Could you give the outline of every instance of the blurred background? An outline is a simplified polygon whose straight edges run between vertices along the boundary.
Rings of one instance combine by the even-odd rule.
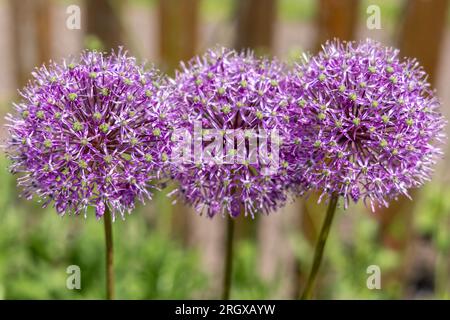
[[[107,50],[122,45],[133,55],[154,64],[171,75],[180,60],[186,60],[212,46],[222,45],[239,49],[250,47],[260,54],[274,55],[293,63],[303,51],[316,52],[325,40],[337,37],[345,40],[372,38],[400,48],[402,56],[416,57],[430,74],[429,80],[437,89],[447,118],[450,110],[450,6],[447,0],[144,0],[116,1],[112,0],[0,0],[0,86],[1,140],[5,139],[4,115],[12,110],[12,101],[17,100],[17,90],[25,84],[33,68],[51,60],[57,61],[68,55],[76,55],[84,48]],[[449,161],[446,156],[439,164],[434,179],[423,188],[413,192],[414,202],[401,198],[389,208],[372,213],[362,205],[354,205],[338,214],[331,232],[317,286],[317,299],[379,299],[450,298],[450,210]],[[91,213],[88,218],[68,216],[60,218],[52,208],[42,209],[36,198],[31,202],[20,198],[15,179],[7,170],[8,162],[2,152],[0,158],[0,299],[91,299],[104,297],[104,242],[103,225]],[[124,220],[114,222],[116,265],[117,299],[140,299],[219,298],[224,246],[224,219],[200,217],[182,204],[172,205],[166,194],[170,187]],[[235,235],[236,245],[231,297],[237,299],[292,299],[298,296],[309,270],[315,241],[323,218],[324,208],[313,195],[308,201],[298,199],[273,215],[239,219]],[[81,269],[81,290],[67,290],[66,285],[66,267],[77,264]],[[379,266],[381,271],[381,290],[370,290],[366,285],[370,265]],[[81,29],[69,29],[67,23],[73,13],[73,5],[80,7]],[[378,7],[381,25],[375,23]]]

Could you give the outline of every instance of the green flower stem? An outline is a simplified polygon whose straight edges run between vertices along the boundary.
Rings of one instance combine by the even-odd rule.
[[[333,195],[330,200],[329,203],[324,222],[322,226],[315,250],[313,263],[311,269],[305,288],[301,297],[302,300],[308,300],[312,298],[315,282],[321,263],[325,246],[329,233],[336,210],[338,199],[338,195]]]
[[[231,216],[227,216],[226,235],[224,269],[223,279],[222,294],[222,300],[229,300],[230,296],[231,283],[232,275],[233,251],[234,226],[234,220]]]
[[[107,205],[105,211],[103,219],[104,219],[105,240],[106,248],[106,296],[108,300],[114,300],[114,275],[113,246],[112,223],[112,219],[110,211]]]

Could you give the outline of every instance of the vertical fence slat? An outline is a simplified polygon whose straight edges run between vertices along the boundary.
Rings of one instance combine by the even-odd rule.
[[[270,297],[277,297],[288,298],[292,297],[297,286],[297,269],[293,250],[290,246],[288,234],[296,231],[295,226],[298,222],[299,213],[301,206],[296,202],[269,216],[258,216],[255,230],[255,221],[247,220],[239,221],[238,234],[250,236],[256,231],[258,256],[258,270],[263,280],[270,282],[274,281],[276,276],[281,272],[283,276],[278,292],[272,292]],[[277,0],[237,0],[235,3],[236,25],[234,47],[239,50],[246,49],[255,50],[257,54],[269,54],[273,51],[276,21],[277,17]]]
[[[51,30],[53,26],[52,25],[52,15],[51,13],[52,5],[51,1],[47,0],[39,0],[35,2],[36,10],[34,11],[35,15],[35,20],[38,40],[36,44],[37,48],[37,58],[39,63],[48,62],[52,55],[51,50],[52,34]]]
[[[11,47],[15,61],[15,76],[18,87],[22,87],[30,77],[30,73],[33,68],[49,61],[51,57],[51,49],[52,35],[51,31],[52,23],[51,7],[52,3],[48,0],[23,0],[19,1],[10,1],[10,6],[12,18],[12,45]]]
[[[430,75],[429,81],[434,85],[441,49],[443,36],[445,29],[448,10],[448,0],[410,0],[405,2],[405,15],[402,24],[398,45],[401,51],[402,56],[416,57],[421,64]]]
[[[317,11],[317,34],[315,44],[315,49],[316,51],[320,50],[322,44],[329,39],[338,38],[342,40],[352,40],[354,39],[358,15],[359,0],[320,0]]]
[[[162,64],[164,70],[170,73],[178,67],[180,59],[184,61],[189,59],[195,54],[197,46],[198,23],[199,9],[199,0],[161,0],[158,2],[159,18],[159,39],[160,57]]]
[[[276,14],[276,0],[238,0],[236,3],[236,16],[237,22],[236,27],[235,48],[239,50],[243,49],[250,48],[263,53],[271,51],[273,43],[274,29]]]
[[[159,0],[157,3],[158,23],[159,65],[163,71],[172,76],[179,66],[180,61],[187,61],[196,55],[199,23],[199,0]],[[201,247],[206,236],[203,233],[198,231],[199,226],[205,217],[198,217],[191,209],[179,201],[167,214],[170,220],[171,233],[183,243],[188,246]],[[202,252],[202,260],[205,267],[204,269],[208,270],[208,266],[204,264],[212,262],[204,253],[204,249],[199,251]],[[218,248],[213,248],[212,255]],[[209,224],[212,221],[204,221]],[[209,246],[205,246],[203,249],[209,248]]]

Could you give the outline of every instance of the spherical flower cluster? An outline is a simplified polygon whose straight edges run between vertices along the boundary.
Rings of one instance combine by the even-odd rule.
[[[441,152],[438,145],[443,139],[443,127],[445,122],[439,111],[440,104],[426,79],[427,75],[415,60],[400,59],[398,50],[387,48],[374,41],[368,40],[359,43],[332,41],[325,44],[322,51],[315,57],[305,59],[304,63],[297,65],[291,76],[291,93],[297,108],[298,123],[293,124],[295,132],[301,141],[297,149],[298,178],[306,179],[312,188],[320,191],[327,196],[333,195],[345,197],[345,206],[351,200],[357,202],[361,198],[374,209],[375,205],[388,205],[388,201],[400,195],[408,195],[408,189],[419,186],[429,178],[437,157]]]
[[[286,113],[288,102],[282,88],[284,81],[284,66],[276,61],[255,58],[252,53],[240,53],[226,49],[209,50],[208,52],[191,60],[187,66],[182,63],[182,70],[177,73],[171,101],[179,113],[178,122],[174,126],[177,130],[184,129],[193,139],[193,157],[173,165],[172,176],[179,182],[178,194],[189,204],[193,205],[199,213],[205,212],[211,217],[217,214],[230,214],[233,218],[242,213],[253,216],[256,212],[267,213],[277,208],[286,201],[288,177],[287,171],[289,164],[285,159],[283,139],[287,139],[286,124],[290,119]],[[210,151],[208,160],[204,157],[213,142],[217,148]],[[200,127],[201,133],[195,137],[196,125]],[[227,156],[231,156],[232,161],[227,161]],[[252,144],[251,137],[256,138]]]
[[[95,206],[97,218],[105,213],[105,206],[112,210],[113,215],[132,210],[136,199],[143,201],[145,197],[151,196],[147,185],[164,174],[164,167],[170,153],[170,126],[167,107],[164,103],[167,93],[165,89],[166,81],[154,70],[146,70],[120,50],[110,55],[94,52],[83,52],[78,61],[51,64],[48,68],[44,66],[32,73],[34,78],[21,92],[22,101],[15,105],[18,115],[8,115],[10,136],[7,151],[12,161],[11,172],[23,174],[19,179],[19,185],[23,187],[25,196],[30,199],[34,194],[43,198],[44,206],[53,201],[58,213],[86,213],[87,206]]]

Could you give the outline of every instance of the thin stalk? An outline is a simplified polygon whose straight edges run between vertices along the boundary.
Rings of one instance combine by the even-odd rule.
[[[106,253],[106,296],[108,300],[114,300],[114,273],[113,246],[112,223],[112,219],[110,211],[106,205],[105,211],[104,218],[103,216],[104,222],[105,237]]]
[[[228,215],[227,219],[226,232],[226,241],[224,267],[223,281],[222,292],[222,300],[229,300],[230,296],[231,283],[232,275],[233,253],[234,223],[234,219]]]
[[[311,299],[312,296],[316,278],[321,264],[322,259],[325,246],[329,233],[336,210],[338,199],[338,195],[333,195],[330,200],[326,214],[320,233],[316,246],[314,256],[313,262],[309,276],[305,288],[301,297],[302,300],[306,300]]]

